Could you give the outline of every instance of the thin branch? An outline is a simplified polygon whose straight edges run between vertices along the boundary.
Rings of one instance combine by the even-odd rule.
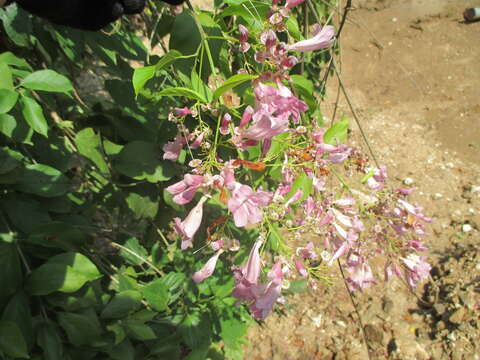
[[[333,65],[333,68],[339,82],[339,85],[343,93],[351,111],[356,123],[359,128],[362,137],[374,161],[376,166],[377,166],[378,168],[379,164],[375,155],[362,126],[355,110],[352,104],[350,97],[347,92],[344,86],[340,75],[337,70],[335,65]],[[334,61],[332,61],[332,64],[334,64]]]
[[[370,360],[372,359],[370,351],[371,348],[368,341],[363,323],[362,318],[358,310],[358,308],[353,298],[352,292],[348,286],[344,272],[339,259],[337,259],[337,263],[340,270],[343,281],[350,298],[352,304],[360,325],[363,339],[365,343],[367,350],[368,357]]]
[[[140,255],[130,249],[119,244],[114,242],[111,242],[111,245],[125,251],[141,260],[151,267],[158,275],[163,276],[164,276],[164,273],[154,265],[146,259]]]

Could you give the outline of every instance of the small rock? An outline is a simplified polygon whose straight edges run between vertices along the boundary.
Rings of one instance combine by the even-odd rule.
[[[364,329],[365,331],[366,336],[369,341],[374,343],[377,344],[382,344],[383,340],[383,336],[384,332],[378,327],[374,325],[370,324],[367,324]]]
[[[440,321],[436,323],[436,327],[437,331],[440,331],[446,328],[445,322],[441,320],[442,321]]]
[[[446,308],[444,304],[440,303],[436,303],[433,307],[437,315],[442,315],[446,310]]]
[[[414,182],[415,181],[411,178],[408,177],[404,179],[403,182],[406,185],[412,185]]]
[[[432,195],[432,199],[435,200],[441,199],[443,196],[441,193],[436,193]]]
[[[390,313],[394,306],[393,301],[391,300],[387,297],[383,297],[382,300],[382,309],[386,314]]]
[[[467,233],[472,231],[473,229],[473,227],[469,224],[463,224],[462,227],[462,232]]]
[[[456,324],[460,324],[465,314],[465,309],[462,307],[453,312],[450,316],[449,319],[450,322]]]

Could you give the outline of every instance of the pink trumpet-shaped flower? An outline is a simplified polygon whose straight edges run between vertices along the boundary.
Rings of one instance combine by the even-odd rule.
[[[258,319],[264,319],[269,313],[280,295],[283,278],[282,266],[282,262],[278,261],[272,268],[268,273],[269,283],[254,287],[253,290],[256,298],[254,302],[249,306],[251,312],[254,317]]]
[[[312,38],[305,40],[300,41],[289,46],[289,50],[299,51],[300,52],[313,51],[330,47],[335,34],[333,26],[327,25],[320,29]]]
[[[419,281],[426,279],[429,275],[431,268],[430,264],[426,261],[426,257],[422,256],[419,256],[415,254],[410,254],[405,258],[401,258],[406,267],[406,271],[405,276],[408,283],[412,288],[416,286]]]
[[[196,283],[200,283],[201,282],[212,275],[215,269],[216,264],[219,257],[223,252],[222,248],[216,252],[216,254],[211,257],[205,264],[201,269],[193,274],[192,278]]]
[[[231,295],[241,301],[250,301],[256,299],[251,289],[257,285],[261,267],[261,262],[259,253],[259,249],[263,241],[257,240],[251,250],[246,264],[245,264],[240,267],[233,266],[232,269],[234,273],[235,281],[235,287]]]
[[[297,271],[300,275],[300,276],[304,277],[308,277],[308,272],[305,266],[301,260],[295,259],[295,266]]]
[[[304,2],[306,0],[287,0],[285,6],[288,9],[290,9]]]
[[[203,203],[207,200],[207,196],[203,196],[194,208],[190,212],[187,217],[182,222],[180,218],[174,218],[175,223],[174,228],[176,233],[182,236],[181,250],[184,250],[192,246],[193,237],[199,228],[202,220],[203,214]]]
[[[184,135],[180,132],[178,132],[174,140],[165,144],[162,149],[164,152],[163,159],[166,160],[176,161],[178,158],[183,147],[187,142]]]
[[[232,188],[232,196],[228,202],[228,208],[232,213],[234,218],[234,222],[237,227],[243,227],[251,224],[255,224],[261,221],[263,217],[263,213],[259,206],[267,206],[271,201],[272,197],[270,193],[261,190],[254,192],[251,187],[235,182]]]
[[[192,111],[187,107],[183,107],[185,108],[174,108],[174,110],[173,112],[175,116],[181,117],[189,115],[193,114],[192,113]]]
[[[196,191],[202,186],[204,180],[204,176],[198,175],[186,174],[183,180],[172,185],[166,188],[166,189],[170,194],[174,195],[173,200],[176,204],[184,205],[188,203],[192,200],[195,195]]]
[[[229,125],[231,121],[231,115],[227,113],[223,116],[220,126],[221,125],[219,130],[222,135],[228,135],[229,131]]]

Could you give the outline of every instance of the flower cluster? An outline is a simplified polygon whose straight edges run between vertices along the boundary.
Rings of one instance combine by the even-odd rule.
[[[259,43],[250,43],[250,34],[245,26],[239,25],[240,52],[245,56],[254,48],[253,60],[266,66],[265,71],[256,75],[252,89],[253,101],[241,110],[227,111],[220,104],[210,103],[208,109],[218,116],[217,127],[213,132],[206,131],[205,123],[190,132],[185,123],[186,117],[196,117],[203,107],[175,109],[169,118],[178,126],[178,135],[164,146],[163,159],[176,161],[185,145],[191,150],[201,148],[200,158],[192,158],[188,165],[194,168],[179,181],[166,188],[176,204],[186,205],[199,198],[186,217],[173,219],[173,229],[181,241],[181,250],[194,247],[194,239],[203,221],[204,207],[213,202],[223,205],[224,215],[207,225],[208,241],[214,254],[192,277],[196,283],[202,282],[213,274],[219,257],[248,245],[235,239],[230,227],[240,231],[255,231],[257,238],[244,265],[230,267],[236,283],[231,296],[247,304],[253,317],[265,319],[275,303],[282,300],[281,290],[297,278],[308,279],[312,288],[316,288],[316,279],[329,273],[329,266],[337,263],[349,273],[346,282],[352,290],[366,289],[378,281],[370,261],[378,256],[384,259],[384,278],[401,277],[412,288],[428,276],[430,267],[422,253],[426,250],[423,239],[427,234],[424,225],[432,220],[423,214],[422,209],[407,200],[413,189],[389,189],[386,166],[368,167],[368,160],[359,150],[342,143],[340,134],[318,125],[305,102],[301,100],[290,85],[288,71],[298,62],[293,52],[303,52],[329,48],[334,43],[334,29],[331,25],[313,27],[312,37],[289,45],[278,40],[277,32],[286,30],[282,25],[293,7],[303,0],[287,0],[283,7],[273,4],[267,27],[259,35]],[[274,256],[261,256],[266,244],[276,240],[278,251]],[[310,235],[320,241],[299,243]],[[274,260],[269,264],[262,261],[262,257]],[[224,256],[230,261],[233,256]]]

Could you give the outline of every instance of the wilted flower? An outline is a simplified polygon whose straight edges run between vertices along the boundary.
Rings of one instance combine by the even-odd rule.
[[[166,143],[163,147],[162,149],[164,152],[163,159],[167,160],[176,161],[178,158],[183,147],[187,142],[184,136],[181,132],[178,132],[176,136],[174,141]]]

